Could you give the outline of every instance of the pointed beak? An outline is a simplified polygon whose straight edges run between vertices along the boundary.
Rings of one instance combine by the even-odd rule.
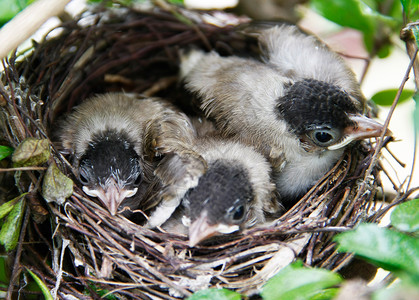
[[[383,125],[372,119],[362,115],[356,114],[352,114],[348,116],[355,124],[354,126],[350,126],[344,129],[344,138],[337,144],[332,145],[328,147],[328,150],[336,150],[341,148],[347,145],[353,141],[368,138],[377,137],[381,136],[384,129]],[[392,133],[388,128],[385,133],[386,137],[392,135]]]
[[[203,211],[199,217],[198,219],[197,219],[190,225],[189,230],[189,246],[192,247],[196,246],[198,243],[215,235],[218,233],[218,228],[217,224],[213,225],[209,224],[207,215],[206,211]]]
[[[189,246],[193,247],[202,241],[207,239],[213,236],[221,234],[229,234],[236,231],[240,230],[240,226],[236,224],[226,224],[222,222],[211,224],[210,223],[207,215],[207,211],[204,210],[200,215],[199,218],[194,221],[189,227]]]
[[[134,196],[139,188],[136,188],[129,190],[119,187],[115,180],[111,179],[108,184],[104,187],[99,186],[99,187],[92,189],[86,186],[83,186],[83,191],[88,195],[94,197],[98,197],[112,215],[116,215],[118,208],[124,199]]]

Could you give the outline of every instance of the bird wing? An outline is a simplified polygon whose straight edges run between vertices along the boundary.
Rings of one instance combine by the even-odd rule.
[[[215,121],[217,127],[224,136],[231,137],[247,144],[254,145],[267,156],[274,155],[281,153],[281,149],[275,149],[282,143],[278,138],[286,128],[277,117],[276,108],[276,101],[283,93],[288,80],[273,67],[255,60],[236,57],[221,57],[216,52],[207,53],[200,51],[194,50],[182,58],[181,71],[186,88],[191,92],[197,95],[200,100],[200,108],[207,116]]]
[[[155,207],[150,216],[146,226],[151,227],[159,226],[165,222],[179,205],[186,191],[197,185],[199,178],[206,170],[206,164],[204,160],[194,149],[196,134],[195,130],[187,116],[169,104],[162,106],[161,112],[148,122],[145,127],[145,136],[144,141],[145,153],[147,157],[164,156],[157,166],[154,172],[155,180],[159,182],[151,185],[159,187],[159,191],[155,193],[151,193],[151,197],[145,199],[143,204],[146,210]]]
[[[154,172],[157,181],[159,181],[158,190],[153,196],[144,203],[146,210],[155,207],[150,215],[146,226],[150,228],[156,227],[162,225],[172,214],[180,204],[185,195],[188,190],[197,186],[199,179],[206,171],[206,163],[201,156],[195,153],[188,151],[189,152],[171,153],[166,155],[161,161]]]

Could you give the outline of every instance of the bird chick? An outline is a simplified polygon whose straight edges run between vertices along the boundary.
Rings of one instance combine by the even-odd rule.
[[[152,179],[152,166],[154,157],[181,149],[182,136],[186,138],[185,144],[189,143],[188,138],[193,135],[193,128],[184,114],[177,111],[170,103],[158,98],[144,98],[134,94],[111,93],[98,95],[85,101],[76,107],[72,113],[63,121],[60,134],[61,142],[64,148],[73,155],[73,165],[84,192],[91,197],[97,197],[109,211],[112,215],[116,214],[120,205],[125,199],[136,195],[141,184],[146,184]]]
[[[181,64],[181,73],[186,89],[197,95],[200,101],[200,108],[208,118],[212,118],[223,135],[253,146],[267,157],[273,167],[277,189],[284,201],[293,202],[300,197],[319,179],[328,171],[343,153],[346,145],[356,140],[380,136],[384,126],[362,114],[367,111],[366,102],[353,73],[339,56],[313,36],[301,32],[296,26],[283,25],[261,30],[258,37],[262,53],[261,61],[233,56],[223,58],[214,52],[208,53],[195,50],[183,56]]]
[[[165,223],[163,228],[169,231],[175,230],[179,233],[179,226],[175,226],[181,217],[185,227],[189,227],[189,245],[192,247],[204,240],[215,235],[232,233],[265,221],[265,215],[279,214],[281,211],[274,194],[275,186],[270,180],[270,166],[266,159],[252,148],[236,142],[223,140],[212,137],[210,138],[201,138],[196,141],[195,151],[199,153],[205,160],[208,166],[206,172],[200,176],[195,186],[186,191],[182,200],[181,214],[176,214]]]
[[[213,123],[205,119],[191,118],[188,126],[192,127],[194,131],[183,132],[183,146],[177,146],[177,151],[166,154],[164,158],[159,162],[154,171],[154,178],[143,199],[142,208],[149,216],[147,222],[144,226],[148,228],[153,228],[161,226],[170,218],[172,219],[168,227],[172,229],[176,227],[183,228],[184,226],[178,222],[173,220],[181,219],[172,215],[181,203],[183,198],[188,190],[196,186],[200,177],[207,171],[207,163],[197,150],[197,139],[206,136],[216,136],[218,133]],[[180,215],[178,210],[175,214]],[[187,133],[190,136],[186,137]]]

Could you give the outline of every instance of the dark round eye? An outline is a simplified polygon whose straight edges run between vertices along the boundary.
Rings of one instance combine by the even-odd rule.
[[[340,137],[340,134],[335,130],[327,128],[319,128],[321,129],[317,129],[310,131],[309,136],[315,144],[322,147],[326,147],[331,145],[337,142]]]
[[[329,133],[325,131],[319,131],[321,132],[316,132],[315,135],[316,140],[321,143],[327,143],[333,139],[333,136]]]
[[[235,208],[233,211],[232,217],[234,221],[241,221],[243,218],[245,213],[245,209],[244,205],[240,205],[236,207]]]

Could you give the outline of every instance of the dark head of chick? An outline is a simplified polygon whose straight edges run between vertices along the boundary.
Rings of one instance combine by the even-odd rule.
[[[140,158],[133,145],[127,136],[119,132],[109,130],[97,135],[89,144],[84,154],[80,159],[78,176],[80,181],[83,185],[83,189],[86,194],[94,197],[98,197],[109,210],[113,216],[117,213],[118,208],[125,198],[129,198],[135,195],[143,178],[143,171],[140,162]]]
[[[220,159],[215,161],[209,166],[208,170],[199,180],[197,187],[189,191],[185,198],[189,203],[190,212],[189,243],[191,247],[203,240],[218,234],[227,234],[237,231],[244,226],[245,223],[253,221],[248,219],[248,213],[254,197],[254,192],[247,171],[242,167]]]

